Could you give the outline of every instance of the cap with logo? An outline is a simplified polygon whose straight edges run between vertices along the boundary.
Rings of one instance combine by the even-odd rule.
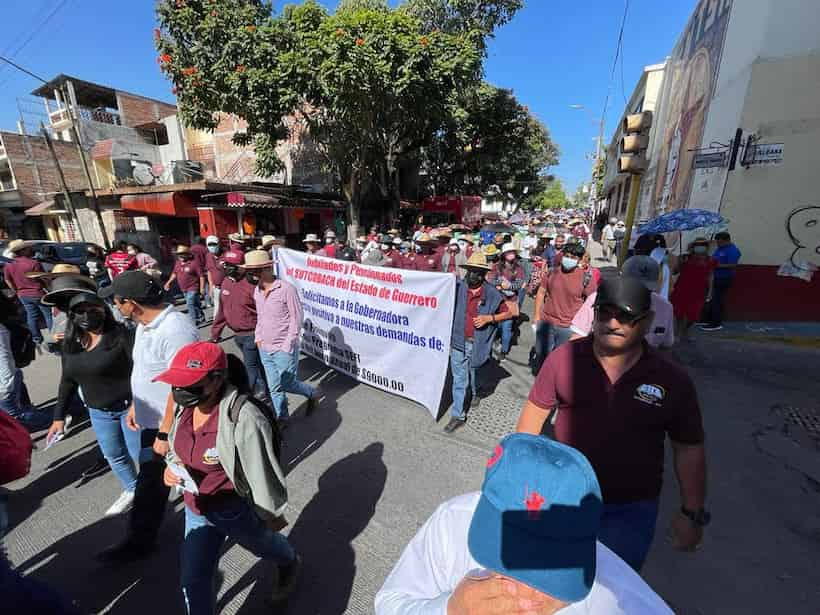
[[[227,369],[227,358],[225,353],[219,345],[209,342],[195,342],[179,349],[172,360],[168,369],[157,376],[152,380],[166,383],[176,387],[189,387],[204,379],[211,371]]]
[[[565,602],[577,602],[584,599],[591,591],[596,575],[596,544],[603,504],[598,480],[589,461],[577,450],[548,438],[518,433],[505,437],[496,448],[488,463],[480,499],[473,516],[468,533],[468,548],[473,558],[482,566]]]
[[[625,277],[634,279],[639,281],[651,291],[657,291],[659,283],[660,270],[660,266],[652,257],[644,255],[635,255],[626,260],[623,265],[622,274]]]
[[[137,303],[145,303],[154,304],[163,297],[163,289],[153,277],[142,271],[126,271],[115,277],[110,285],[101,289],[98,293],[100,297],[105,298],[113,296],[135,301]]]
[[[641,281],[628,277],[604,278],[597,289],[595,307],[606,306],[613,306],[630,315],[636,317],[644,315],[651,310],[651,292]]]
[[[240,266],[243,265],[245,256],[243,252],[234,249],[230,249],[222,253],[221,259],[223,263]]]

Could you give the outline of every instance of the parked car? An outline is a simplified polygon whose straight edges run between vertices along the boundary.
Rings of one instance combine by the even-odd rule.
[[[87,264],[88,256],[87,250],[88,246],[93,244],[86,242],[71,242],[61,243],[44,241],[35,243],[35,253],[34,258],[40,261],[45,271],[49,271],[58,263],[66,263],[76,265],[80,267],[82,274],[89,275]]]

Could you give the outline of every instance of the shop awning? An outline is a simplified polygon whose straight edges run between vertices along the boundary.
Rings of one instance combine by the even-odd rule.
[[[312,198],[302,196],[280,196],[256,192],[242,191],[226,194],[225,203],[229,208],[243,208],[241,207],[268,209],[300,208],[305,209],[345,209],[345,204],[339,200]]]
[[[194,218],[198,216],[193,197],[181,192],[162,192],[158,193],[136,194],[123,195],[120,197],[122,209],[147,214]]]
[[[56,204],[54,200],[45,200],[25,210],[25,215],[30,216],[39,216],[47,214],[53,214],[66,213],[65,210],[54,210],[53,208]]]

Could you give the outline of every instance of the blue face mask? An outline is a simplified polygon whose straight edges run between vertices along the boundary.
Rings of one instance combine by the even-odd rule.
[[[571,270],[575,269],[578,265],[578,259],[568,257],[564,256],[562,259],[562,267],[567,270]]]
[[[219,246],[217,245],[209,245],[207,246],[209,251],[210,252],[214,254],[218,253],[219,249]]]

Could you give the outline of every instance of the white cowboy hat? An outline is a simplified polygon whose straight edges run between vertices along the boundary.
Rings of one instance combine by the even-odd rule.
[[[308,233],[303,241],[303,243],[322,243],[321,241],[315,233]]]

